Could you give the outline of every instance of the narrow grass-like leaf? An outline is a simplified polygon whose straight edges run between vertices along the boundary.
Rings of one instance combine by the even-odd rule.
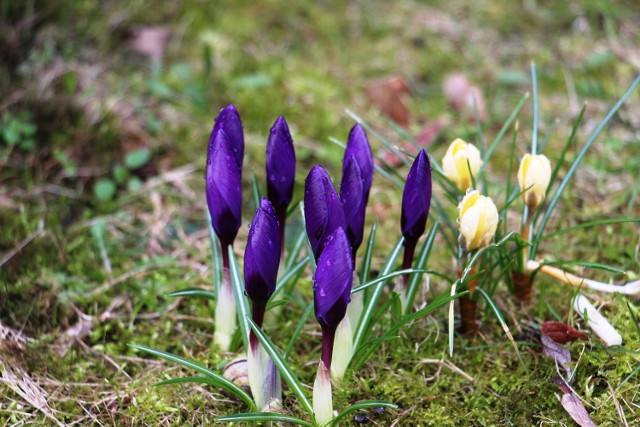
[[[302,259],[296,264],[289,269],[287,271],[283,276],[281,276],[276,285],[276,288],[274,292],[271,297],[277,295],[284,287],[291,278],[292,278],[310,262],[310,256],[307,256]]]
[[[640,75],[638,75],[630,86],[592,133],[579,153],[574,160],[550,202],[540,223],[537,228],[536,239],[540,239],[555,207],[582,160],[593,143],[601,132],[624,103],[633,93],[640,82]],[[537,249],[537,243],[534,243],[530,253],[530,257],[532,260]]]
[[[313,254],[313,250],[307,235],[305,231],[305,240],[307,251],[308,257],[310,261],[312,268],[312,270],[315,274],[316,266],[316,262]],[[303,227],[306,230],[305,216],[304,211],[304,202],[300,202],[299,206],[301,214]]]
[[[424,243],[421,248],[416,266],[416,269],[424,269],[430,254],[438,228],[438,223],[436,221],[428,233]],[[413,306],[414,300],[419,286],[422,280],[423,274],[419,273],[411,276],[406,292],[406,311],[408,312]]]
[[[406,274],[412,275],[420,273],[427,273],[434,274],[444,279],[449,279],[448,275],[429,269],[405,269],[401,270],[395,271],[385,275],[381,275],[372,280],[357,287],[352,289],[352,293],[358,292],[366,289],[383,282],[387,281],[393,277],[402,276]]]
[[[556,129],[560,122],[558,119],[555,119],[546,134],[541,144],[539,144],[539,151],[542,152],[551,138]]]
[[[251,184],[253,200],[254,205],[254,209],[258,209],[260,206],[260,193],[258,181],[255,173],[251,171]]]
[[[298,234],[296,238],[293,246],[289,252],[286,261],[285,266],[288,271],[296,261],[299,255],[301,250],[305,243],[306,237],[306,231],[304,227],[302,227]]]
[[[216,297],[215,292],[200,288],[193,287],[195,288],[187,288],[169,293],[167,296],[170,297],[189,297],[187,296],[201,297],[209,299],[215,299]]]
[[[483,163],[478,173],[478,177],[479,176],[484,173],[484,169],[490,160],[493,153],[509,128],[518,115],[525,104],[530,94],[526,93],[521,99],[506,121],[504,123],[502,127],[487,150],[483,159]]]
[[[615,274],[622,275],[627,274],[625,270],[620,269],[604,264],[596,262],[575,260],[571,260],[567,261],[555,261],[545,262],[541,265],[564,266],[577,266],[585,268],[590,268],[604,271],[609,272]]]
[[[386,408],[397,409],[398,407],[397,405],[381,400],[364,400],[356,403],[346,408],[337,415],[332,421],[329,425],[331,426],[336,425],[339,420],[344,417],[356,411],[373,408],[378,408],[382,407]]]
[[[516,343],[500,311],[491,298],[483,289],[478,287],[476,289],[485,299],[495,314],[505,334],[511,343],[515,350],[518,358],[520,362],[524,369],[528,372],[528,369],[523,360],[520,353]]]
[[[214,230],[212,225],[211,218],[208,212],[206,214],[211,246],[212,252],[212,277],[214,286],[215,294],[219,295],[222,278],[222,271],[223,267],[222,256],[220,248],[220,243]]]
[[[384,280],[376,285],[367,302],[362,314],[361,319],[354,334],[353,347],[357,349],[362,343],[371,325],[370,323],[372,314],[377,306],[379,297],[382,293],[385,284]],[[385,276],[391,272],[400,253],[403,245],[404,239],[401,237],[387,258],[385,263],[381,272],[381,276]]]
[[[295,343],[300,335],[305,324],[313,311],[314,306],[313,301],[308,304],[307,309],[305,309],[294,330],[290,337],[289,342],[286,348],[283,356],[285,360],[287,359],[294,347]]]
[[[505,200],[508,200],[510,195],[512,191],[512,179],[514,166],[515,152],[515,147],[517,132],[514,130],[510,147],[509,164],[506,182],[506,189],[505,193],[506,197]],[[505,214],[505,218],[503,222],[504,228],[504,233],[506,233],[509,228],[507,219]],[[501,215],[503,210],[500,210]]]
[[[236,306],[242,341],[246,352],[249,348],[249,333],[250,329],[246,319],[251,315],[248,301],[245,292],[245,287],[244,282],[239,270],[232,246],[229,246],[228,250],[230,263],[230,274],[235,298]]]
[[[254,412],[250,413],[243,413],[224,416],[216,418],[216,422],[229,422],[233,423],[248,422],[279,422],[309,427],[316,427],[315,424],[294,417],[282,415],[274,413],[262,412]]]
[[[278,350],[276,348],[271,341],[257,325],[248,316],[247,319],[249,324],[255,335],[263,346],[267,353],[278,369],[282,377],[287,383],[292,391],[296,396],[306,411],[313,417],[313,408],[304,392],[303,386],[300,382],[297,377]]]
[[[446,292],[438,296],[425,307],[413,313],[406,314],[397,322],[381,337],[366,343],[360,348],[353,346],[357,349],[356,354],[365,349],[366,349],[366,353],[358,359],[358,362],[353,364],[354,371],[359,370],[362,365],[368,358],[383,342],[391,340],[396,333],[405,325],[413,321],[423,317],[431,313],[437,309],[453,301],[461,296],[468,294],[468,291],[464,291],[460,293],[448,295]]]
[[[368,280],[368,276],[370,271],[375,240],[377,230],[378,222],[377,217],[372,224],[364,254],[362,264],[360,276],[360,280],[364,283]]]
[[[255,409],[254,403],[250,396],[246,392],[229,380],[198,363],[173,354],[145,346],[134,344],[129,344],[129,346],[135,349],[170,361],[176,363],[193,370],[211,379],[216,381],[215,385],[233,394],[248,405],[251,409]]]
[[[534,62],[531,62],[530,68],[531,70],[532,87],[533,99],[533,116],[532,135],[531,150],[531,154],[534,155],[538,154],[538,145],[537,141],[538,139],[539,117],[538,92],[536,67]]]
[[[640,222],[640,217],[627,217],[625,218],[606,218],[587,222],[574,226],[567,227],[547,234],[543,236],[539,239],[540,241],[550,239],[557,236],[569,233],[579,230],[596,226],[611,224],[628,223],[633,223]]]

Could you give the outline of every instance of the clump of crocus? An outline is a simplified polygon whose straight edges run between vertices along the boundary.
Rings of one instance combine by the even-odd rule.
[[[271,204],[266,198],[262,198],[251,225],[244,257],[244,273],[246,293],[252,304],[252,313],[253,321],[260,327],[262,326],[267,302],[275,290],[280,259],[281,240],[279,227],[275,212]],[[282,392],[279,372],[260,343],[252,330],[250,334],[250,347],[247,352],[248,356],[249,378],[250,385],[257,407],[266,410],[280,405]]]
[[[338,227],[346,228],[343,209],[330,177],[321,165],[317,165],[312,168],[307,177],[305,182],[304,205],[306,232],[316,261],[317,261],[325,246],[328,238]]]
[[[314,413],[317,423],[322,426],[327,425],[333,417],[332,395],[330,377],[336,332],[338,326],[345,316],[350,299],[354,268],[351,256],[351,250],[344,228],[338,227],[326,238],[326,244],[318,260],[316,272],[314,278],[314,304],[315,314],[322,330],[322,354],[318,369],[313,391],[313,405]],[[337,347],[340,348],[342,343],[338,343]]]
[[[443,171],[446,177],[455,184],[458,189],[464,192],[472,186],[472,179],[479,171],[483,163],[479,151],[474,145],[470,144],[459,138],[457,138],[451,143],[446,152],[442,162]]]
[[[459,241],[464,253],[487,246],[493,241],[499,220],[498,210],[493,202],[489,197],[481,195],[477,190],[469,190],[458,206],[460,231]],[[476,321],[476,304],[473,295],[477,282],[474,277],[467,285],[470,294],[460,298],[460,302],[462,326],[462,333],[474,332],[477,328]],[[473,276],[478,269],[474,264],[470,275]],[[461,268],[458,275],[461,276]]]
[[[284,234],[286,219],[287,209],[292,199],[295,177],[296,160],[293,142],[286,120],[280,115],[272,126],[267,143],[266,152],[266,163],[267,193],[269,201],[272,203],[280,228],[281,241],[283,242],[282,248],[284,249]]]
[[[228,247],[232,246],[241,224],[241,216],[242,194],[241,184],[242,164],[244,152],[244,140],[241,120],[233,104],[222,109],[216,120],[209,140],[205,178],[207,203],[212,226],[220,242],[223,264],[222,282],[219,291],[215,314],[215,328],[214,340],[223,352],[228,350],[231,342],[231,338],[236,328],[235,304],[229,271]]]
[[[401,227],[404,238],[404,252],[402,266],[403,269],[410,269],[412,266],[416,247],[419,239],[425,231],[426,223],[429,214],[432,192],[432,181],[431,168],[428,156],[423,148],[414,161],[408,174],[403,193],[401,217]],[[402,279],[402,284],[396,288],[400,295],[402,304],[403,310],[407,309],[406,294],[409,275],[404,275]]]

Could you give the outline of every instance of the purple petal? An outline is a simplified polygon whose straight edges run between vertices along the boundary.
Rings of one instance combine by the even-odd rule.
[[[346,228],[342,205],[338,197],[328,173],[319,165],[315,165],[312,169],[306,179],[304,199],[306,228],[308,237],[311,244],[314,255],[317,260],[321,253],[328,237],[333,231],[339,227]]]
[[[374,164],[372,151],[365,131],[360,124],[356,124],[351,130],[348,138],[343,161],[343,176],[345,173],[348,159],[352,156],[356,157],[363,181],[363,186],[365,198],[365,205],[368,199],[374,172]]]
[[[363,181],[357,161],[354,156],[350,156],[343,171],[343,175],[340,190],[340,197],[342,202],[347,228],[347,235],[354,255],[362,242],[363,238],[366,204],[364,193]]]
[[[278,223],[273,209],[270,202],[263,196],[260,206],[257,210],[250,229],[244,257],[244,269],[245,287],[248,297],[253,301],[266,302],[275,290],[281,251],[281,243]]]
[[[285,209],[289,204],[292,198],[295,178],[295,169],[296,163],[295,152],[291,135],[287,123],[283,117],[279,116],[271,129],[269,138],[267,143],[266,154],[267,190],[268,197],[276,210]]]
[[[224,245],[228,245],[232,243],[236,236],[241,223],[241,206],[242,202],[241,171],[238,167],[234,157],[233,147],[229,142],[225,132],[219,130],[213,142],[213,149],[208,157],[205,175],[207,202],[214,230]]]
[[[429,211],[432,191],[431,169],[428,157],[424,149],[422,149],[414,161],[407,178],[404,189],[402,202],[401,223],[402,232],[406,240],[417,241],[424,232]]]
[[[344,228],[340,227],[329,236],[324,250],[318,260],[316,272],[314,279],[314,304],[316,317],[323,327],[335,328],[345,315],[347,306],[350,301],[351,288],[353,279],[353,264],[351,256],[351,251]]]
[[[221,110],[215,120],[214,125],[209,141],[209,156],[214,149],[214,141],[217,134],[220,130],[224,130],[231,145],[237,165],[240,169],[242,168],[244,152],[244,142],[243,127],[241,119],[234,105],[230,104]]]

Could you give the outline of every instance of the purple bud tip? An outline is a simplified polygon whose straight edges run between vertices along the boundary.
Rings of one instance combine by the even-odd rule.
[[[432,192],[432,184],[431,169],[428,156],[423,148],[416,158],[410,170],[405,184],[402,201],[401,226],[403,235],[407,241],[416,242],[424,232],[429,212]]]
[[[283,116],[279,116],[271,129],[267,143],[266,156],[267,190],[268,197],[277,211],[287,208],[292,199],[295,177],[296,157],[292,138],[286,121]]]
[[[360,124],[356,124],[351,130],[348,138],[343,161],[343,176],[345,173],[348,159],[352,156],[356,157],[363,181],[363,186],[365,197],[365,205],[367,201],[372,183],[374,171],[374,161],[372,152],[365,130]]]
[[[245,289],[248,296],[252,301],[265,304],[275,290],[281,250],[281,242],[279,228],[275,213],[270,202],[264,196],[256,212],[250,229],[244,256],[244,267]]]
[[[314,302],[315,314],[323,329],[334,330],[345,315],[350,298],[354,268],[351,256],[351,251],[344,228],[338,227],[329,237],[324,250],[318,260],[314,281]]]
[[[359,165],[354,155],[347,159],[343,174],[340,190],[340,197],[342,202],[347,228],[347,234],[352,250],[354,256],[362,242],[363,238],[366,208],[366,201],[364,191],[364,186]]]
[[[342,205],[331,180],[328,174],[319,164],[312,168],[307,177],[305,183],[304,203],[306,230],[314,255],[317,260],[323,249],[328,237],[339,227],[346,228],[346,225]]]
[[[215,120],[213,129],[210,137],[209,148],[209,153],[214,149],[213,142],[218,131],[223,130],[227,135],[228,141],[232,146],[232,150],[237,164],[240,169],[242,167],[244,152],[244,135],[242,122],[238,112],[233,104],[230,104],[222,109]]]

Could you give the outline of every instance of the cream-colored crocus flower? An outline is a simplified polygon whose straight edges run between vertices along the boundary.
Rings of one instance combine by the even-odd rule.
[[[457,137],[450,145],[442,161],[442,165],[445,176],[450,180],[462,191],[464,191],[471,187],[472,183],[471,177],[476,175],[479,171],[483,163],[479,151],[474,145],[470,144]]]
[[[544,202],[546,192],[550,182],[552,172],[550,162],[547,157],[541,154],[536,155],[526,154],[522,159],[518,172],[518,180],[524,201],[529,208],[533,211]]]
[[[469,190],[458,206],[459,213],[460,235],[461,242],[468,251],[486,246],[491,243],[494,238],[498,223],[498,211],[494,203],[489,197],[481,195],[477,190]]]

